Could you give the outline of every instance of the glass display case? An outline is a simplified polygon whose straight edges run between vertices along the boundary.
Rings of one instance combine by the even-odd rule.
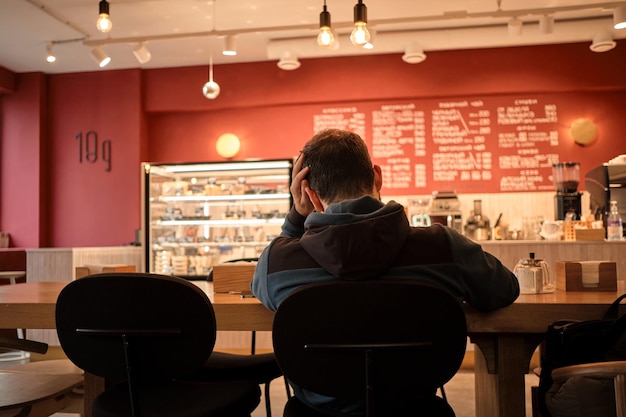
[[[279,234],[285,217],[292,204],[289,188],[291,180],[292,160],[266,160],[216,163],[159,164],[143,163],[142,193],[144,197],[142,207],[142,221],[146,271],[195,279],[204,279],[209,276],[214,264],[237,259],[256,258],[275,236]]]

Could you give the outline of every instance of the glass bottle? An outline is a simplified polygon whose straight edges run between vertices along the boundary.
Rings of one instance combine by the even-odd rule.
[[[623,236],[623,224],[622,219],[619,213],[617,205],[617,201],[613,200],[611,203],[610,212],[607,219],[607,240],[621,240]]]

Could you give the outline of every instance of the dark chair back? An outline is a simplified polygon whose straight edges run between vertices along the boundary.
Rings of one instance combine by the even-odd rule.
[[[56,326],[61,345],[70,360],[83,370],[102,377],[114,379],[131,379],[139,381],[157,381],[168,380],[182,376],[196,370],[206,361],[214,346],[216,334],[215,316],[210,302],[206,294],[194,284],[180,278],[141,273],[104,273],[89,276],[69,283],[60,293],[56,307]]]
[[[297,289],[285,299],[276,312],[273,329],[273,339],[275,354],[281,368],[288,379],[301,388],[323,395],[363,404],[367,415],[397,415],[412,410],[419,410],[422,405],[434,401],[437,388],[449,381],[459,369],[465,353],[467,336],[466,320],[462,304],[444,289],[409,280],[380,280],[370,281],[333,281],[308,285]]]

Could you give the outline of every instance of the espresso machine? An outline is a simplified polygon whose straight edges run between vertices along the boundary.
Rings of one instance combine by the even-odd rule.
[[[621,155],[605,163],[592,169],[585,175],[585,189],[590,193],[590,208],[596,219],[601,220],[606,223],[611,201],[617,201],[618,205],[618,210],[623,220],[626,219],[626,155]]]
[[[431,223],[439,223],[450,227],[463,234],[462,217],[460,206],[460,202],[455,191],[433,191],[433,197],[430,211],[428,212],[428,216]]]
[[[552,165],[553,182],[557,192],[555,196],[555,220],[579,220],[582,214],[581,201],[582,193],[578,192],[578,187],[580,180],[580,164],[577,162],[565,162],[561,163],[556,163]]]

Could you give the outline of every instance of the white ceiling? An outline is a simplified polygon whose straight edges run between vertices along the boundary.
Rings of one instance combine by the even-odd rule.
[[[340,49],[328,50],[317,46],[315,41],[323,0],[109,0],[113,30],[106,36],[95,29],[99,0],[0,0],[0,66],[19,73],[25,72],[64,73],[100,70],[90,56],[90,51],[97,43],[106,43],[103,47],[113,60],[104,70],[131,68],[157,68],[202,65],[208,64],[211,54],[215,64],[276,60],[288,49],[302,59],[329,56],[402,52],[409,43],[417,42],[426,52],[440,50],[581,42],[590,42],[599,31],[609,32],[615,39],[626,39],[626,29],[616,30],[612,28],[612,9],[617,6],[626,6],[626,2],[604,2],[589,0],[447,0],[443,1],[393,0],[363,0],[368,9],[368,24],[375,34],[373,51],[366,52],[351,45],[348,39],[356,0],[327,0],[333,28],[340,36]],[[152,58],[147,64],[140,65],[131,52],[141,39],[146,39]],[[237,56],[228,58],[220,53],[226,34],[236,34]],[[517,16],[525,22],[521,37],[509,36],[505,23],[513,16]],[[541,34],[537,22],[542,14],[551,14],[556,20],[553,34]],[[52,41],[57,61],[51,64],[45,61],[46,45]]]

